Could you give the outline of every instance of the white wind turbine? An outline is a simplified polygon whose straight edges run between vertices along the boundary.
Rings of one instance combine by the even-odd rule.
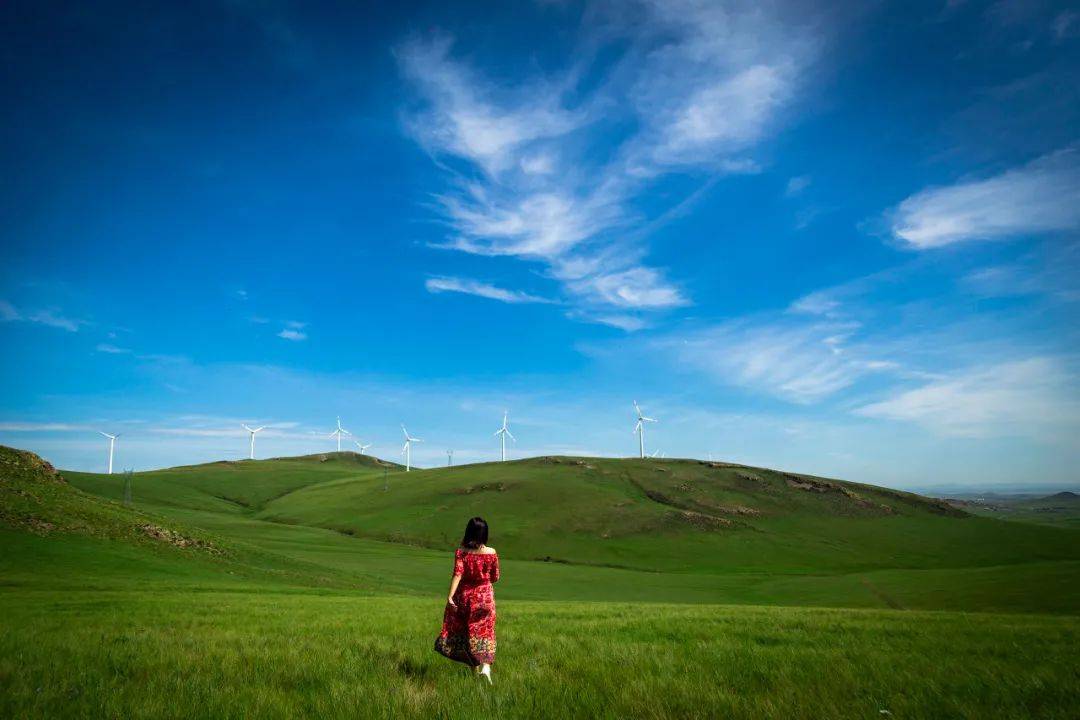
[[[243,423],[242,426],[250,435],[249,459],[254,459],[254,453],[255,437],[256,433],[265,429],[265,425],[257,428],[252,428]]]
[[[109,439],[108,470],[108,474],[113,474],[113,462],[115,443],[120,434],[113,435],[99,431],[99,434]]]
[[[644,416],[636,401],[634,401],[634,407],[637,414],[637,421],[634,430],[639,436],[639,456],[643,459],[646,457],[645,452],[644,438],[645,430],[645,423],[650,422],[658,422],[654,419]]]
[[[502,427],[493,434],[500,437],[501,445],[501,461],[506,461],[506,452],[505,443],[506,437],[508,434],[512,441],[516,443],[516,439],[508,428],[508,411],[504,411],[504,415]]]
[[[365,445],[360,443],[359,441],[354,440],[354,444],[355,443],[359,449],[359,455],[365,455],[368,448],[373,447],[370,443]]]
[[[420,439],[411,437],[408,433],[404,425],[401,425],[405,438],[405,442],[403,446],[402,453],[404,454],[406,463],[406,472],[411,471],[411,444],[414,442],[424,442]]]
[[[336,437],[337,441],[337,451],[341,452],[341,441],[342,435],[351,435],[351,433],[342,427],[340,421],[340,417],[338,417],[336,430],[328,435],[330,437]]]

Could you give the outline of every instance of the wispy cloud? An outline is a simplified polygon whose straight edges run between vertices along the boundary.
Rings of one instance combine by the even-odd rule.
[[[1022,360],[963,370],[913,389],[898,393],[887,399],[860,407],[855,412],[864,416],[916,423],[942,435],[980,438],[1014,435],[1042,438],[1075,436],[1080,430],[1080,397],[1077,393],[1077,379],[1061,359],[1048,357],[1035,357]]]
[[[303,330],[307,325],[307,323],[296,321],[287,321],[284,328],[276,336],[286,340],[297,342],[306,340],[308,336]]]
[[[99,343],[96,347],[96,351],[109,354],[129,354],[132,352],[130,349],[116,346],[108,343]]]
[[[302,341],[307,339],[307,334],[303,332],[287,328],[280,331],[277,336],[283,339],[291,341]]]
[[[452,292],[473,295],[512,304],[523,303],[532,303],[555,304],[554,300],[518,291],[510,290],[473,280],[453,277],[431,277],[425,283],[426,289],[432,293]]]
[[[785,196],[791,198],[801,195],[806,188],[811,184],[811,180],[810,176],[804,175],[790,178],[785,189]]]
[[[780,112],[794,97],[800,72],[813,55],[813,44],[762,9],[748,10],[726,4],[640,1],[628,4],[593,3],[582,44],[591,48],[606,46],[623,54],[613,65],[580,66],[503,85],[487,78],[473,66],[454,56],[452,39],[444,35],[406,41],[395,52],[403,75],[417,91],[421,104],[406,116],[406,130],[450,172],[451,188],[436,195],[436,208],[451,230],[442,247],[475,254],[515,257],[544,264],[580,310],[573,316],[602,322],[619,309],[652,312],[691,304],[687,294],[647,261],[643,240],[651,221],[636,211],[635,200],[664,174],[704,170],[715,175],[757,171],[758,165],[747,153],[778,124]],[[612,136],[606,125],[615,122],[636,128],[626,136]],[[607,77],[587,88],[580,79],[594,69]]]
[[[88,432],[92,429],[85,425],[62,423],[20,422],[0,422],[0,432]]]
[[[721,384],[739,386],[801,404],[816,402],[847,388],[869,374],[897,369],[897,363],[870,354],[851,340],[859,327],[858,323],[821,320],[806,321],[788,317],[763,317],[733,321],[678,337],[668,338],[661,342],[662,346],[675,353],[681,366],[695,368]]]
[[[86,325],[86,321],[71,318],[64,315],[57,309],[51,308],[29,310],[17,308],[9,302],[0,299],[0,322],[16,322],[20,321],[40,324],[65,330],[71,332],[77,332],[81,326]]]
[[[646,267],[635,267],[619,272],[593,274],[579,280],[571,281],[568,286],[570,290],[601,305],[608,305],[619,308],[652,309],[677,307],[689,304],[689,300],[676,288],[665,283],[657,271]]]
[[[922,250],[940,247],[963,241],[995,239],[1080,228],[1080,150],[1072,147],[1039,158],[1026,165],[985,179],[964,181],[950,186],[928,188],[906,199],[887,214],[892,235],[910,248]]]
[[[649,325],[645,320],[637,316],[625,314],[610,313],[588,316],[590,321],[617,328],[629,332],[634,332],[645,328]]]

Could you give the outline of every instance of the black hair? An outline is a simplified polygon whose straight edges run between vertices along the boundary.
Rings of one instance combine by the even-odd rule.
[[[461,545],[465,548],[470,549],[477,549],[488,542],[488,525],[484,519],[480,517],[473,517],[468,521]]]

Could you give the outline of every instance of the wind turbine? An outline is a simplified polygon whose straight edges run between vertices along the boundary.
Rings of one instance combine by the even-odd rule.
[[[445,452],[447,452],[448,460],[448,466],[452,466],[453,464],[453,449],[449,449]]]
[[[243,423],[242,426],[250,435],[250,442],[249,459],[254,459],[254,453],[255,437],[256,433],[266,428],[263,426],[256,428],[252,428]]]
[[[411,437],[408,433],[404,425],[401,425],[405,438],[405,442],[402,451],[405,456],[406,464],[406,472],[411,471],[411,444],[414,442],[424,442],[420,439]]]
[[[373,445],[371,444],[364,445],[354,439],[354,443],[358,446],[360,455],[365,455],[367,449]]]
[[[329,434],[329,437],[337,437],[337,451],[341,452],[341,439],[342,435],[351,435],[351,433],[343,428],[342,427],[340,421],[340,417],[338,417],[336,430]]]
[[[109,439],[108,472],[111,476],[113,472],[113,460],[115,443],[119,436],[120,438],[120,434],[113,435],[99,431],[99,434]]]
[[[504,411],[504,415],[502,427],[493,434],[496,436],[500,436],[501,446],[501,461],[505,461],[506,459],[505,439],[508,434],[514,443],[516,439],[508,429],[508,411]]]
[[[650,422],[658,422],[654,419],[644,416],[636,401],[634,401],[634,405],[637,416],[637,422],[633,431],[639,435],[639,456],[643,459],[646,457],[645,452],[644,438],[645,430],[645,423]]]

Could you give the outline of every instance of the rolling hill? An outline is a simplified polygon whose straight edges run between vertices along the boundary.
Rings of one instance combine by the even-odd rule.
[[[725,463],[693,461],[549,457],[410,472],[374,458],[345,452],[259,461],[221,462],[135,474],[135,505],[233,541],[349,576],[358,586],[379,585],[410,592],[438,584],[445,552],[454,546],[466,518],[479,514],[488,519],[504,562],[521,563],[520,580],[507,590],[523,597],[628,599],[653,596],[672,600],[876,606],[1073,610],[1078,602],[1062,590],[1078,586],[1080,548],[1075,531],[974,517],[939,500],[879,487]],[[70,482],[88,493],[115,500],[122,496],[123,477],[65,472]]]

